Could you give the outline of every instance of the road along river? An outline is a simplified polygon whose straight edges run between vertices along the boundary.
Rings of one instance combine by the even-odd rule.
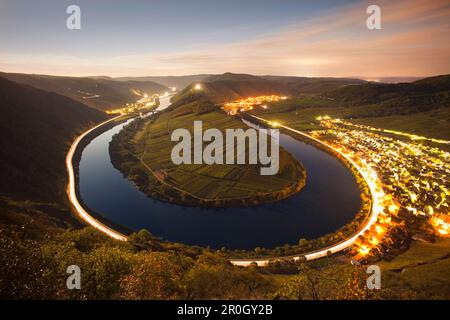
[[[338,160],[327,153],[284,134],[280,134],[280,144],[304,164],[308,174],[307,184],[301,192],[289,198],[273,204],[247,208],[205,209],[179,206],[154,200],[141,193],[134,185],[112,166],[109,155],[109,143],[113,135],[120,131],[125,124],[119,124],[97,136],[83,150],[79,166],[79,195],[86,209],[79,205],[74,191],[69,193],[72,202],[82,218],[102,231],[121,240],[125,240],[124,236],[98,221],[104,219],[133,230],[145,228],[155,235],[168,240],[217,248],[224,246],[228,248],[251,249],[258,246],[270,248],[288,243],[295,244],[301,238],[315,238],[336,230],[352,220],[361,205],[357,184],[352,175]],[[325,250],[308,257],[311,259],[326,255],[328,250],[335,252],[345,249],[354,242],[350,241]],[[256,260],[245,260],[239,259],[232,262],[239,265],[247,265]],[[87,214],[91,209],[101,215],[102,219],[94,219]],[[69,180],[74,184],[74,179],[70,179],[72,161],[68,158]],[[170,103],[162,98],[160,110]],[[261,265],[267,264],[267,259],[256,261]]]

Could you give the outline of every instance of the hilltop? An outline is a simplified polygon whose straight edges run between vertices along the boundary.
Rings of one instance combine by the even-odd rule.
[[[227,73],[214,75],[210,74],[187,75],[179,76],[155,76],[133,77],[119,77],[115,78],[105,77],[94,77],[98,79],[107,79],[121,81],[152,81],[168,87],[176,87],[179,89],[184,89],[194,83],[201,82],[228,81],[245,81],[254,82],[254,81],[266,83],[269,81],[278,85],[283,85],[283,90],[288,89],[293,92],[312,94],[336,89],[346,85],[367,83],[364,80],[348,78],[318,77],[273,76],[271,75],[257,76],[246,74],[238,74],[229,72]]]
[[[198,97],[200,95],[217,104],[254,96],[271,95],[275,95],[298,96],[308,94],[315,94],[320,93],[350,85],[365,83],[365,81],[356,79],[336,78],[316,78],[294,77],[272,76],[257,76],[246,74],[225,73],[221,75],[213,75],[206,77],[201,81],[196,83],[191,84],[174,97],[173,101],[188,100],[193,96]],[[202,90],[195,90],[195,86],[200,82]]]
[[[183,89],[189,85],[194,82],[202,81],[211,75],[205,74],[199,74],[197,75],[171,76],[154,76],[132,77],[124,77],[110,78],[111,80],[122,81],[131,81],[142,82],[151,81],[162,85],[168,87],[175,87],[181,89]]]
[[[270,94],[289,94],[290,92],[289,88],[285,85],[281,84],[255,76],[243,74],[238,74],[224,73],[226,74],[206,77],[203,81],[199,82],[201,85],[201,90],[195,90],[197,83],[192,83],[173,98],[173,102],[192,99],[201,96],[209,100],[214,103],[223,103],[229,101],[235,100],[240,98],[254,96]]]
[[[294,94],[318,94],[352,85],[357,85],[367,83],[366,81],[360,79],[344,78],[322,77],[313,78],[305,77],[297,77],[275,76],[264,76],[263,78],[268,80],[273,81],[287,85],[291,89]]]
[[[360,85],[348,86],[332,91],[328,92],[323,96],[338,103],[349,107],[356,106],[362,106],[373,107],[373,112],[377,115],[406,114],[425,112],[436,109],[450,107],[450,75],[442,75],[423,79],[409,83],[384,84],[378,83],[368,83]]]

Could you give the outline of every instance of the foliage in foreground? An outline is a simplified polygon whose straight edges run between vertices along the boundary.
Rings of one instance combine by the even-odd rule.
[[[366,282],[367,277],[365,267],[339,263],[331,257],[318,262],[294,264],[287,261],[274,264],[269,268],[241,268],[233,266],[217,251],[207,250],[196,250],[170,245],[160,247],[159,251],[154,251],[154,238],[147,232],[141,232],[132,236],[133,243],[123,243],[109,239],[91,228],[84,228],[79,230],[67,231],[43,240],[25,240],[17,230],[0,229],[0,264],[2,268],[0,279],[0,299],[302,299],[378,299],[382,298],[405,299],[423,297],[424,293],[420,291],[421,287],[396,273],[389,270],[382,291],[367,291]],[[82,269],[81,290],[70,290],[66,289],[67,266],[75,264]],[[448,294],[445,289],[446,282],[443,278],[438,287],[434,282],[433,290],[440,294],[429,297],[438,298],[445,298]],[[432,274],[422,275],[432,277]],[[426,284],[426,278],[422,282]]]
[[[113,240],[89,227],[67,231],[51,223],[35,206],[19,207],[0,207],[0,299],[385,299],[411,299],[415,298],[440,299],[450,297],[450,276],[448,272],[450,264],[450,240],[426,244],[414,241],[406,252],[399,252],[388,261],[370,261],[382,267],[382,290],[374,292],[366,289],[366,266],[353,266],[333,257],[313,262],[298,263],[288,260],[277,261],[267,268],[241,268],[233,266],[226,259],[223,252],[161,241],[144,230],[132,235],[127,243]],[[67,290],[67,267],[75,264],[81,268],[81,290]]]
[[[167,251],[154,251],[142,249],[142,245],[137,246],[130,243],[121,243],[107,238],[91,228],[64,232],[53,238],[44,241],[24,240],[18,233],[12,234],[1,228],[0,237],[0,264],[2,268],[2,274],[0,278],[0,299],[197,299],[216,298],[220,299],[264,298],[271,289],[271,283],[254,269],[241,269],[233,266],[225,259],[218,254],[206,250],[193,257],[172,248],[163,248]],[[66,285],[67,275],[66,270],[69,265],[77,265],[82,269],[81,290],[67,290]]]

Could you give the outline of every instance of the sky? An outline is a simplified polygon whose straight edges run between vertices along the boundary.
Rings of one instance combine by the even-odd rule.
[[[450,73],[450,0],[405,0],[387,1],[318,0],[312,1],[290,0],[153,0],[149,1],[85,0],[60,0],[48,1],[0,0],[0,71],[77,76],[145,76],[235,72],[268,75],[358,77],[373,79],[380,77],[419,77]],[[81,30],[69,30],[66,26],[66,8],[73,3],[81,8]],[[377,4],[381,10],[381,30],[369,30],[365,24],[369,14],[365,11],[370,4]]]

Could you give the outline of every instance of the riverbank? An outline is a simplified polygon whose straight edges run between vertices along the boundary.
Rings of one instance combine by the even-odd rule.
[[[83,199],[88,207],[102,214],[105,218],[133,230],[147,229],[157,236],[172,242],[179,242],[217,248],[224,246],[231,249],[243,247],[247,250],[224,250],[224,254],[235,257],[271,257],[288,256],[302,252],[306,253],[330,243],[335,243],[345,235],[335,230],[350,223],[359,209],[349,204],[353,201],[346,190],[352,185],[354,178],[334,158],[295,140],[281,135],[281,144],[285,146],[305,163],[312,174],[305,191],[298,193],[293,197],[277,202],[273,205],[263,205],[253,208],[204,209],[193,208],[155,201],[147,198],[127,179],[112,167],[108,151],[111,138],[121,130],[123,124],[100,135],[89,144],[84,153],[81,173]],[[334,220],[334,226],[328,227],[326,218]],[[345,184],[339,187],[331,181],[339,181]],[[218,243],[216,239],[226,239],[226,242]],[[162,233],[160,227],[165,225],[168,221]],[[313,207],[307,204],[314,200]],[[288,235],[294,235],[293,240]]]
[[[82,220],[92,226],[111,237],[122,241],[126,241],[126,235],[131,233],[131,230],[120,225],[114,223],[85,205],[82,199],[80,191],[79,174],[79,166],[84,149],[91,143],[91,141],[101,134],[122,123],[133,118],[133,115],[121,115],[110,119],[88,130],[77,138],[73,143],[67,155],[66,164],[69,176],[69,182],[67,190],[67,194],[75,212],[75,217]]]

